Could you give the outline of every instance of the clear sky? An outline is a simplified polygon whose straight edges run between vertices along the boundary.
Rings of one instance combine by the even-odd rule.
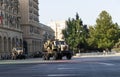
[[[62,20],[66,20],[70,17],[75,17],[77,11],[84,24],[90,25],[94,25],[96,23],[96,19],[101,12],[102,10],[106,10],[112,17],[114,23],[117,22],[120,26],[120,0],[39,0],[39,19],[41,23],[46,24],[50,22],[51,21]]]

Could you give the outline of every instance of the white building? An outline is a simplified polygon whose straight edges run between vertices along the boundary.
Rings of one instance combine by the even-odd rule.
[[[64,39],[63,38],[62,30],[66,28],[67,27],[66,22],[65,20],[61,21],[53,21],[48,24],[48,26],[49,26],[54,30],[55,34],[54,37],[55,35],[55,39],[62,40],[60,39]]]

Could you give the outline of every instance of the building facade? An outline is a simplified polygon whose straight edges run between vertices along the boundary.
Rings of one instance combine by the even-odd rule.
[[[54,30],[55,34],[54,37],[55,35],[55,39],[62,40],[60,39],[64,39],[64,35],[62,33],[62,29],[63,31],[66,27],[67,28],[66,22],[63,20],[61,21],[53,21],[48,24],[48,26],[49,26]]]
[[[39,12],[38,5],[38,0],[19,0],[20,4],[21,19],[21,24],[23,32],[23,40],[24,38],[23,42],[23,46],[25,50],[26,54],[27,52],[29,56],[30,55],[36,52],[41,51],[42,51],[42,38],[41,33],[42,29],[39,23],[39,15],[38,10]]]
[[[54,30],[50,27],[41,23],[40,23],[42,30],[42,34],[41,35],[43,40],[42,40],[44,44],[47,40],[51,39],[51,40],[55,38],[54,34],[55,34]]]
[[[10,56],[11,52],[13,47],[16,47],[21,46],[21,48],[23,44],[22,40],[23,41],[22,35],[23,35],[22,29],[20,25],[21,21],[20,14],[19,5],[19,1],[17,0],[0,0],[0,58],[4,58],[2,57],[6,58]]]
[[[54,31],[49,27],[41,23],[39,23],[39,17],[38,10],[39,12],[38,5],[38,0],[0,0],[0,59],[5,58],[6,58],[10,57],[12,49],[15,47],[23,47],[25,52],[29,56],[35,53],[35,52],[42,51],[43,48],[43,44],[46,40],[50,39],[54,39]]]

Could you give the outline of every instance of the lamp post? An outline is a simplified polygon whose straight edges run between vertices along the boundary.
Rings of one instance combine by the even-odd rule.
[[[56,30],[55,34],[56,32],[56,41],[58,38],[58,34],[57,30],[58,24],[56,22],[55,26],[56,28],[55,32]]]
[[[81,52],[80,49],[80,43],[78,44],[79,52],[79,57]],[[77,30],[78,31],[76,32],[81,34],[83,32],[80,30],[81,31]]]
[[[72,45],[74,45],[75,39],[73,37],[72,41]],[[73,54],[75,54],[73,46],[72,48]]]

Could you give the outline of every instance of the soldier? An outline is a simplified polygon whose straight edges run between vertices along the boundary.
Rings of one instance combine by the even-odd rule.
[[[47,42],[45,42],[44,47],[44,51],[47,51]]]
[[[52,43],[49,39],[47,42],[47,46],[51,48],[49,49],[52,49]]]
[[[52,43],[52,51],[57,51],[57,47],[54,43],[54,40]]]
[[[49,39],[44,45],[44,51],[52,52],[51,51],[52,47],[51,42]]]

